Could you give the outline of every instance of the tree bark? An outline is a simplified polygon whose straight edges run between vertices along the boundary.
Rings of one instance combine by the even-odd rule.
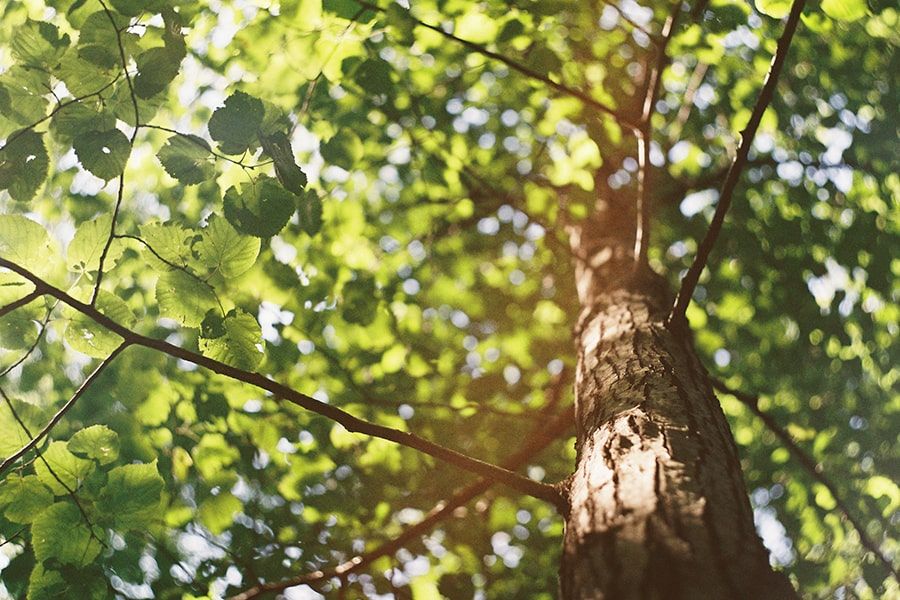
[[[576,337],[578,360],[575,386],[577,466],[565,485],[569,503],[560,574],[562,599],[772,599],[797,597],[788,580],[769,566],[768,553],[757,536],[734,440],[705,371],[695,353],[689,332],[664,326],[672,298],[665,282],[646,268],[635,273],[621,225],[591,230],[587,225],[571,232],[579,297],[583,310]]]

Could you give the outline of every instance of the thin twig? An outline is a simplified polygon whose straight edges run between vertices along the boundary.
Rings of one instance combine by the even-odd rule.
[[[35,340],[21,357],[0,372],[0,378],[2,378],[9,374],[9,373],[27,360],[30,355],[36,350],[47,330],[47,326],[55,306],[48,308],[45,317],[41,323],[41,329]]]
[[[472,51],[502,63],[511,69],[525,76],[540,82],[559,92],[577,99],[597,110],[611,117],[620,124],[635,132],[639,125],[625,114],[579,90],[567,86],[557,82],[542,74],[502,54],[490,50],[482,45],[459,37],[445,31],[439,26],[421,21],[410,14],[409,19],[417,25],[431,30],[463,46]],[[383,12],[387,9],[363,0],[353,0],[358,4],[374,11]]]
[[[766,426],[773,433],[779,438],[784,446],[790,453],[811,476],[828,490],[837,506],[856,530],[864,547],[875,555],[892,574],[897,578],[898,574],[892,563],[866,531],[863,524],[854,516],[849,506],[843,499],[830,479],[826,477],[818,463],[795,442],[793,438],[774,418],[759,407],[759,396],[733,389],[719,379],[711,378],[713,387],[721,392],[735,397],[751,410]],[[887,525],[883,523],[883,527],[887,530]]]
[[[101,286],[104,273],[104,264],[115,235],[117,219],[124,196],[125,164],[119,178],[117,196],[110,224],[110,232],[99,258],[97,277],[90,301],[91,306],[95,305]],[[140,116],[137,98],[128,68],[127,59],[121,37],[121,33],[116,25],[115,20],[104,0],[98,0],[107,16],[115,32],[122,66],[125,76],[134,111],[134,128],[129,140],[130,149],[133,148],[137,134],[140,121]]]
[[[610,0],[601,0],[602,4],[615,10],[623,20],[636,30],[642,33],[652,40],[655,38],[654,34],[625,13],[623,9],[619,7],[617,3]]]
[[[13,464],[37,445],[78,401],[92,384],[118,355],[121,351],[125,349],[130,343],[126,340],[98,365],[94,371],[87,377],[69,400],[60,408],[43,428],[21,448],[0,463],[0,473],[4,472]],[[89,308],[97,314],[103,316],[90,306],[79,302],[81,306]],[[64,296],[68,297],[63,291],[57,290]],[[64,302],[68,304],[63,298],[57,298]],[[8,263],[4,259],[0,259],[4,263]]]
[[[0,308],[0,318],[17,309],[30,303],[42,295],[36,289],[27,295]]]
[[[264,583],[246,590],[230,598],[230,600],[250,600],[266,594],[277,593],[289,587],[320,582],[336,577],[345,577],[349,574],[362,569],[381,557],[392,555],[431,530],[441,522],[452,516],[457,509],[488,490],[494,483],[492,479],[483,477],[460,489],[449,498],[438,502],[421,521],[411,526],[399,535],[368,552],[358,555],[331,569],[319,570],[278,582]],[[570,406],[546,424],[525,437],[527,443],[504,463],[507,468],[514,469],[519,467],[558,438],[573,424],[574,408]]]
[[[786,58],[806,0],[794,0],[785,28],[780,39],[767,76],[748,123],[742,134],[741,143],[726,177],[712,221],[703,240],[699,245],[697,255],[683,280],[672,310],[667,319],[667,325],[684,321],[686,309],[690,302],[695,288],[717,238],[732,200],[733,192],[745,166],[757,129],[766,110],[773,98],[778,79]]]
[[[114,17],[104,0],[98,0],[102,7],[116,34],[116,38],[122,66],[129,90],[134,112],[135,122],[135,127],[140,121],[139,109],[137,99],[131,77],[128,72],[127,59],[121,37],[121,33],[116,25]],[[136,130],[132,134],[131,141],[133,145],[136,134]]]
[[[28,529],[28,524],[19,529],[12,535],[0,542],[0,549],[7,544],[12,542]]]
[[[93,307],[74,298],[14,262],[0,257],[0,266],[11,270],[31,281],[39,292],[52,296],[124,339],[123,345],[133,344],[155,350],[203,367],[226,377],[249,384],[272,393],[275,397],[330,419],[350,431],[384,439],[419,451],[465,470],[491,478],[523,493],[549,502],[561,510],[565,507],[564,500],[555,486],[539,482],[511,471],[466,455],[420,437],[412,433],[369,422],[333,406],[281,384],[259,373],[246,371],[185,349],[167,342],[140,334],[114,321]],[[0,470],[6,465],[6,460]]]
[[[693,109],[695,96],[703,82],[710,66],[707,62],[700,62],[695,67],[686,87],[682,102],[673,124],[669,132],[669,139],[673,142],[679,139],[680,134],[688,120]]]
[[[226,161],[246,169],[254,169],[262,167],[272,163],[272,161],[265,161],[253,164],[246,164],[240,160],[233,159],[227,156],[214,151],[210,147],[206,145],[205,140],[202,142],[198,140],[202,139],[194,135],[185,133],[172,128],[153,124],[141,123],[136,128],[145,128],[154,129],[170,133],[184,138],[190,142],[205,150],[209,151],[211,155],[218,159]]]
[[[6,139],[4,145],[0,150],[1,151],[7,147],[21,135],[53,117],[61,110],[66,107],[92,97],[97,96],[110,87],[119,79],[119,73],[117,76],[96,91],[59,103],[47,114],[41,118],[20,129]]]
[[[113,237],[117,239],[128,239],[137,241],[145,247],[159,260],[174,270],[180,270],[210,290],[214,297],[223,315],[226,313],[223,305],[213,285],[196,274],[185,266],[177,264],[164,258],[154,249],[150,243],[136,235],[126,234],[115,234]]]
[[[78,509],[87,525],[91,536],[95,539],[106,549],[107,545],[94,531],[94,525],[82,504],[77,496],[76,491],[65,482],[61,478],[39,450],[35,447],[35,452],[50,474],[67,492]],[[15,408],[10,397],[6,393],[4,389],[0,386],[0,394],[6,403],[13,417],[28,437],[32,439],[32,435],[27,425],[21,418]]]

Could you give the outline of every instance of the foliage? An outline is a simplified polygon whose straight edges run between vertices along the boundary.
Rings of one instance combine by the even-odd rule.
[[[0,258],[16,263],[122,325],[245,371],[260,373],[332,406],[499,465],[547,421],[547,412],[571,402],[572,331],[579,313],[564,226],[590,212],[599,193],[634,194],[638,162],[629,128],[566,89],[627,115],[637,113],[652,38],[670,9],[664,3],[420,1],[376,7],[351,0],[237,1],[27,0],[0,5]],[[13,598],[211,597],[331,567],[398,535],[472,476],[385,440],[363,437],[258,389],[146,348],[128,347],[45,437],[0,480],[0,534],[5,541],[0,579]],[[895,254],[898,216],[896,57],[898,11],[887,2],[810,1],[716,251],[687,311],[699,351],[712,371],[733,386],[763,392],[761,404],[821,466],[888,557],[899,548],[891,530],[900,502],[896,478],[898,262]],[[650,263],[676,286],[709,222],[719,183],[765,76],[789,1],[687,3],[677,22],[655,112],[649,183],[654,213]],[[322,594],[344,585],[351,596],[552,598],[562,524],[552,507],[497,486],[438,527],[350,575],[315,584]],[[724,396],[762,536],[807,598],[896,595],[898,583],[862,542],[831,496],[737,398]],[[10,456],[41,431],[93,368],[125,338],[47,294],[0,317],[0,457]],[[524,468],[530,477],[553,483],[568,475],[575,456],[565,435]],[[34,286],[8,270],[0,273],[0,307],[27,296]]]

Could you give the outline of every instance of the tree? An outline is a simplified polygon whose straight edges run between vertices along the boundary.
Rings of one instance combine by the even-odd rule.
[[[896,594],[896,414],[897,259],[897,195],[896,8],[857,0],[658,3],[564,1],[370,3],[359,0],[231,1],[33,0],[3,7],[0,86],[0,320],[0,457],[0,536],[8,562],[0,571],[8,595],[18,598],[264,597],[529,598],[660,598],[885,597]]]

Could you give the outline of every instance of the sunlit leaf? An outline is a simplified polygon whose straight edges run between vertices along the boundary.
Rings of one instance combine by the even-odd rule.
[[[281,186],[276,180],[268,177],[261,177],[252,183],[243,185],[240,189],[233,187],[226,192],[224,199],[224,214],[233,227],[239,232],[263,238],[275,235],[285,226],[295,210],[295,197]]]
[[[73,146],[80,162],[84,168],[99,178],[106,180],[112,179],[122,174],[131,150],[128,138],[117,128],[104,131],[91,131],[78,136],[74,141]]]
[[[211,217],[207,227],[201,230],[201,238],[196,248],[200,258],[211,270],[220,272],[224,278],[233,278],[242,274],[252,267],[255,262],[260,250],[260,242],[259,238],[239,234],[226,220],[220,217]]]
[[[227,154],[239,154],[247,150],[256,137],[264,115],[264,106],[260,100],[243,92],[237,91],[227,98],[223,107],[217,109],[210,119],[208,127],[211,137],[219,143],[221,150]]]
[[[261,329],[255,318],[246,312],[235,308],[223,318],[211,311],[202,322],[199,344],[200,350],[206,356],[247,371],[253,371],[263,359]]]
[[[211,149],[205,140],[197,136],[191,135],[176,135],[169,138],[164,146],[157,155],[162,165],[168,174],[185,185],[198,184],[211,179],[215,172],[214,165],[211,161],[212,157]]]
[[[31,130],[15,133],[0,150],[0,190],[6,189],[13,199],[24,202],[30,201],[46,178],[49,164],[49,158],[41,135]]]
[[[118,435],[106,426],[100,425],[93,425],[75,433],[69,440],[67,446],[69,451],[79,457],[97,460],[102,466],[116,460],[119,454],[119,444]]]
[[[217,306],[215,293],[209,285],[186,272],[178,269],[174,269],[163,273],[159,278],[156,285],[156,299],[159,305],[160,316],[171,318],[188,327],[195,327],[199,326],[207,312]]]

